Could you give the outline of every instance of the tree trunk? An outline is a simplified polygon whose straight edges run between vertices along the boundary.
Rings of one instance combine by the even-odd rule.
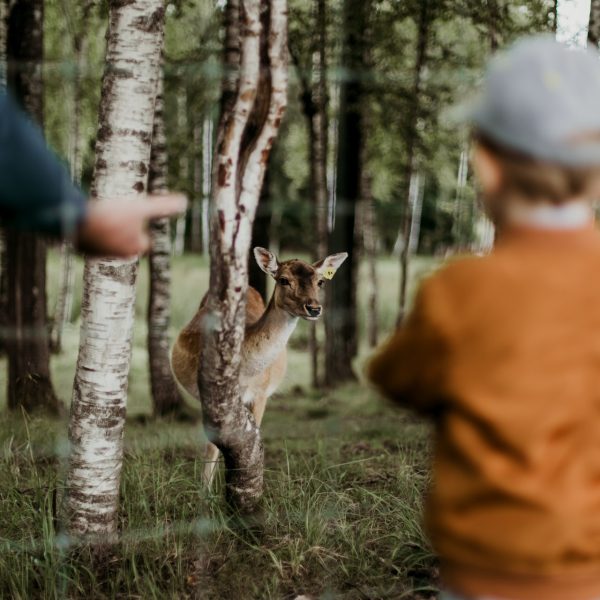
[[[193,190],[190,221],[190,250],[195,253],[201,253],[203,245],[202,234],[202,127],[200,123],[196,122],[193,128]]]
[[[371,3],[364,0],[344,0],[344,36],[343,65],[348,74],[341,87],[336,189],[335,223],[329,239],[329,253],[347,251],[349,256],[347,269],[342,270],[328,286],[326,320],[326,366],[325,381],[328,386],[336,385],[356,378],[351,365],[357,351],[356,285],[358,265],[354,235],[355,231],[356,209],[360,196],[363,136],[362,117],[364,91],[362,81],[365,64],[365,31]]]
[[[50,348],[53,353],[60,353],[62,350],[62,337],[65,325],[69,322],[72,309],[73,288],[74,282],[73,257],[73,249],[70,241],[65,240],[61,244],[59,284],[55,308],[50,331]]]
[[[420,233],[423,197],[424,191],[424,183],[420,172],[415,172],[411,182],[412,192],[410,201],[411,211],[411,220],[410,231],[408,241],[408,251],[410,257],[417,253],[418,248]]]
[[[245,300],[248,283],[247,264],[253,222],[270,150],[285,111],[287,90],[287,1],[280,0],[229,0],[226,10],[226,62],[228,67],[239,56],[238,78],[226,69],[213,178],[211,221],[211,254],[210,287],[206,298],[207,318],[206,334],[202,339],[198,381],[207,435],[223,454],[226,468],[226,496],[229,506],[243,514],[252,514],[259,507],[263,486],[263,448],[258,427],[250,411],[243,405],[239,386],[240,354],[245,328]],[[239,39],[238,52],[234,50],[234,39]]]
[[[204,256],[208,256],[209,252],[210,238],[210,229],[209,224],[210,218],[209,211],[211,188],[212,156],[213,134],[213,123],[211,118],[205,118],[202,133],[202,156],[203,160],[202,177],[202,251]]]
[[[81,185],[83,155],[81,127],[83,105],[82,73],[86,66],[87,56],[87,29],[91,11],[94,6],[94,0],[87,0],[82,7],[82,18],[74,35],[73,44],[77,64],[73,85],[73,106],[72,119],[70,125],[70,155],[71,177],[76,184]],[[70,319],[72,308],[74,279],[73,262],[73,250],[72,243],[68,240],[64,240],[61,247],[61,268],[58,292],[50,333],[50,346],[52,351],[57,353],[62,350],[62,336],[65,326]]]
[[[6,343],[8,358],[8,405],[12,410],[22,407],[28,410],[41,408],[57,414],[59,403],[53,389],[50,377],[46,308],[46,245],[44,240],[37,235],[10,230],[6,237],[7,291],[7,309],[8,323],[11,329]],[[11,65],[8,76],[14,93],[27,111],[39,124],[43,125],[43,80],[42,73],[43,51],[43,0],[19,0],[11,6],[8,19],[7,52]]]
[[[407,308],[407,291],[409,272],[409,259],[410,253],[409,244],[412,219],[411,200],[411,187],[410,183],[414,181],[415,173],[417,169],[417,158],[418,124],[420,101],[423,83],[423,75],[427,57],[426,58],[430,29],[429,0],[423,0],[419,6],[417,41],[415,62],[413,72],[413,81],[410,108],[407,116],[408,128],[406,146],[407,150],[406,154],[407,159],[404,177],[406,188],[402,226],[401,272],[400,281],[399,308],[397,323],[401,324],[405,316]]]
[[[369,287],[368,291],[367,312],[367,337],[369,346],[372,348],[376,347],[378,343],[378,303],[377,301],[379,288],[377,274],[377,250],[376,227],[374,204],[372,192],[372,183],[371,176],[363,169],[362,190],[361,194],[362,198],[363,220],[364,227],[363,238],[364,252],[367,263]]]
[[[270,244],[270,238],[269,238],[271,218],[271,208],[272,204],[271,200],[270,185],[269,164],[267,167],[258,205],[252,232],[252,238],[251,247],[259,246],[265,248],[269,248]],[[248,269],[249,275],[249,285],[256,289],[266,302],[268,293],[267,282],[267,276],[264,272],[258,265],[252,253],[250,253]]]
[[[587,41],[589,47],[597,48],[600,40],[600,0],[591,0],[589,18]]]
[[[103,542],[111,541],[116,530],[127,391],[133,329],[137,259],[124,260],[87,258],[85,264],[81,335],[74,385],[69,433],[71,451],[67,479],[67,529],[74,534],[100,534]],[[162,44],[164,10],[162,0],[111,0],[107,39],[106,66],[103,78],[96,149],[96,160],[92,194],[97,202],[116,197],[135,198],[145,193],[151,147],[152,129]]]
[[[312,57],[312,80],[310,89],[304,89],[304,112],[308,119],[310,150],[310,176],[314,207],[313,214],[313,223],[315,234],[312,257],[315,262],[327,255],[328,215],[327,155],[328,151],[327,80],[326,72],[327,66],[326,45],[327,41],[326,0],[315,0],[315,18],[317,34],[317,44]],[[309,342],[311,358],[312,385],[315,389],[321,386],[322,380],[319,370],[320,361],[318,337],[319,321],[311,325]]]
[[[498,0],[488,0],[487,6],[488,8],[488,28],[490,47],[491,52],[494,53],[497,51],[501,44],[500,17],[500,9],[498,4]]]
[[[468,175],[468,156],[469,154],[468,145],[465,143],[460,155],[456,186],[456,192],[454,206],[454,221],[453,225],[454,235],[454,240],[456,248],[459,252],[463,251],[466,245],[464,239],[464,221],[463,217],[464,209],[464,194],[466,187]],[[486,219],[485,215],[482,216]]]
[[[180,88],[176,98],[177,112],[177,123],[178,135],[187,140],[188,129],[187,108],[187,90],[184,83]],[[182,256],[185,250],[187,222],[187,215],[184,214],[176,218],[175,233],[175,237],[173,247],[173,252],[175,256]],[[187,145],[180,150],[179,161],[179,183],[180,189],[188,190],[189,170],[189,161]]]
[[[169,354],[170,348],[169,331],[170,317],[171,255],[170,218],[161,218],[151,222],[149,229],[151,240],[151,249],[149,255],[149,273],[150,277],[148,310],[147,314],[149,367],[154,414],[155,417],[175,416],[184,416],[184,404],[172,374]],[[167,156],[164,117],[163,82],[161,74],[156,98],[148,188],[149,193],[167,193]]]

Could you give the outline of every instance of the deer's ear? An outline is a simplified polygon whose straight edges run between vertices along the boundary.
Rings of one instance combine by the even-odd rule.
[[[261,247],[255,247],[253,251],[257,263],[261,270],[272,277],[276,276],[279,266],[278,260],[274,254],[268,250]]]
[[[348,253],[344,252],[331,255],[313,265],[317,272],[327,279],[332,279],[334,276],[337,269],[341,266],[348,256]]]

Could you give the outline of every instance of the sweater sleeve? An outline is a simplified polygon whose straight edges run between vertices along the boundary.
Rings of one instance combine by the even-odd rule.
[[[0,96],[0,217],[3,223],[12,227],[36,231],[57,236],[69,236],[73,233],[85,215],[86,207],[86,197],[71,181],[67,169],[47,147],[41,132],[27,117],[6,93]]]
[[[438,311],[443,301],[433,279],[424,283],[418,292],[413,309],[406,321],[376,352],[367,367],[367,376],[383,395],[395,402],[425,414],[435,413],[441,408],[444,397],[444,384],[447,373],[449,355],[449,343]]]

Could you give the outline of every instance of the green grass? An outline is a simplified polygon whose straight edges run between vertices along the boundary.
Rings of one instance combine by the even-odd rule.
[[[136,330],[130,384],[120,514],[122,538],[110,554],[98,563],[84,549],[67,549],[55,523],[62,496],[66,452],[66,422],[0,411],[0,598],[208,598],[212,599],[291,598],[304,594],[317,598],[429,598],[435,594],[436,562],[420,526],[421,499],[428,480],[429,429],[409,415],[385,405],[361,382],[325,393],[309,390],[309,359],[301,342],[308,335],[305,323],[296,333],[286,382],[270,402],[263,425],[266,454],[265,522],[259,534],[243,534],[229,525],[221,498],[221,480],[211,495],[200,486],[202,426],[139,420],[151,412],[146,363],[144,309],[147,293],[147,264],[140,269]],[[207,267],[199,257],[187,256],[174,260],[173,332],[192,315],[207,285]],[[78,345],[77,320],[65,333],[64,353],[53,358],[53,377],[59,395],[68,405]],[[384,330],[394,322],[398,282],[396,261],[386,259],[379,262],[381,321]],[[413,284],[436,263],[419,258],[413,268]],[[0,363],[0,404],[4,406],[5,363]],[[57,261],[54,255],[49,262],[49,282],[56,282]],[[367,349],[363,347],[355,369],[360,373]],[[80,295],[81,266],[78,262],[76,298]],[[50,285],[50,306],[55,292]]]

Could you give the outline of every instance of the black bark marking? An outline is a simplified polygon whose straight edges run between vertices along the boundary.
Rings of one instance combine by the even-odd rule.
[[[110,0],[110,6],[112,10],[116,10],[136,3],[137,0]]]
[[[97,140],[103,142],[107,141],[112,136],[113,132],[111,127],[105,123],[102,123],[99,127],[97,134]]]
[[[221,187],[225,187],[227,183],[229,171],[227,167],[225,165],[221,164],[220,163],[218,170],[218,177],[217,175],[218,185]]]
[[[132,286],[135,284],[136,278],[135,270],[132,264],[127,264],[116,266],[113,265],[99,264],[98,267],[100,275],[109,278],[122,284]]]
[[[153,33],[161,30],[164,19],[164,8],[161,7],[154,11],[151,15],[137,18],[133,22],[134,27],[148,33]]]

